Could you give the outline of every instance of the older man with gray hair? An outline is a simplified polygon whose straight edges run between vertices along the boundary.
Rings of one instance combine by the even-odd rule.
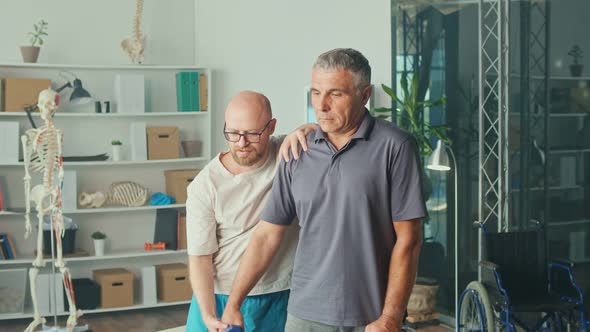
[[[261,216],[261,221],[242,257],[222,319],[227,324],[242,325],[241,302],[270,264],[293,218],[297,216],[301,227],[295,261],[285,330],[292,332],[319,331],[345,331],[388,332],[400,330],[411,290],[414,284],[422,236],[420,221],[426,214],[421,188],[421,168],[415,138],[395,125],[372,117],[364,106],[371,95],[371,69],[367,60],[360,52],[352,49],[335,49],[320,55],[312,69],[311,99],[320,128],[308,136],[308,151],[299,157],[280,164],[273,185],[271,195]]]

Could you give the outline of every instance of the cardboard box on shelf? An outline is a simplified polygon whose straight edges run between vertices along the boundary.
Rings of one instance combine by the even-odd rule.
[[[168,170],[164,172],[166,180],[166,193],[171,196],[175,197],[177,204],[185,203],[187,198],[187,193],[186,191],[188,186],[193,180],[195,176],[199,173],[199,169],[181,169],[179,170]]]
[[[107,308],[132,306],[134,303],[134,275],[132,272],[122,268],[113,268],[111,269],[102,269],[93,271],[93,278],[100,286],[101,308]]]
[[[148,160],[171,159],[175,159],[179,158],[179,132],[178,127],[149,127],[147,130],[147,140]]]
[[[51,80],[47,79],[19,78],[4,78],[3,96],[4,102],[4,111],[9,112],[24,112],[25,106],[37,105],[39,93],[44,90],[51,87]]]
[[[590,88],[582,88],[576,87],[578,88],[571,88],[569,92],[570,104],[570,112],[577,113],[590,112]]]
[[[173,302],[190,300],[192,296],[188,273],[188,269],[186,264],[178,263],[156,265],[157,287],[158,300],[164,302]]]
[[[178,222],[178,231],[177,233],[178,237],[177,246],[177,250],[182,250],[187,249],[187,239],[186,218],[186,214],[184,213],[179,213]]]

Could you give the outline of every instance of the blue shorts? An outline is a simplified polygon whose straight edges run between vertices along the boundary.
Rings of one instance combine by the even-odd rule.
[[[260,295],[246,297],[240,309],[244,319],[245,332],[263,332],[272,331],[283,332],[285,326],[287,314],[287,307],[290,291],[287,290],[278,292]],[[186,332],[206,332],[208,331],[202,319],[201,312],[195,297],[193,296],[187,319]],[[217,317],[221,318],[228,299],[228,295],[215,294],[216,308]]]

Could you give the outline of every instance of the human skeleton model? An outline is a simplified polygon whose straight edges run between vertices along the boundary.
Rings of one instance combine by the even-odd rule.
[[[145,36],[143,36],[140,29],[141,25],[141,19],[143,8],[144,0],[137,0],[136,5],[136,12],[134,17],[133,30],[132,38],[125,39],[121,42],[121,46],[126,53],[134,64],[140,64],[143,62],[144,56],[143,54],[145,46]]]
[[[51,219],[51,226],[54,230],[57,249],[57,258],[55,265],[61,272],[69,306],[69,314],[66,327],[67,331],[72,331],[77,323],[77,317],[81,315],[81,311],[76,311],[73,288],[69,271],[62,258],[62,247],[61,240],[65,231],[62,209],[62,201],[61,192],[64,176],[62,157],[63,132],[53,126],[52,115],[57,109],[59,98],[58,94],[49,88],[40,93],[37,105],[41,113],[41,117],[46,123],[40,128],[27,130],[21,138],[23,149],[25,169],[24,185],[26,198],[25,229],[25,239],[31,235],[32,228],[29,214],[31,205],[29,201],[34,201],[38,219],[37,253],[32,267],[29,271],[30,287],[34,311],[34,319],[24,332],[33,332],[37,326],[45,323],[45,318],[41,317],[37,304],[36,281],[40,267],[46,266],[42,255],[43,249],[43,220],[45,215],[49,215]],[[35,185],[31,191],[31,177],[30,172],[37,172],[42,173],[43,183]],[[54,184],[54,172],[57,172],[58,183]]]

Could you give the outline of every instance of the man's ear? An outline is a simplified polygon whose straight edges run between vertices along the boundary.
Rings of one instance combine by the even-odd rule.
[[[362,92],[362,102],[363,108],[367,103],[372,94],[372,85],[369,84],[369,85],[364,88]]]
[[[275,130],[277,121],[275,118],[273,118],[270,123],[268,127],[269,135],[270,136],[272,136]]]

